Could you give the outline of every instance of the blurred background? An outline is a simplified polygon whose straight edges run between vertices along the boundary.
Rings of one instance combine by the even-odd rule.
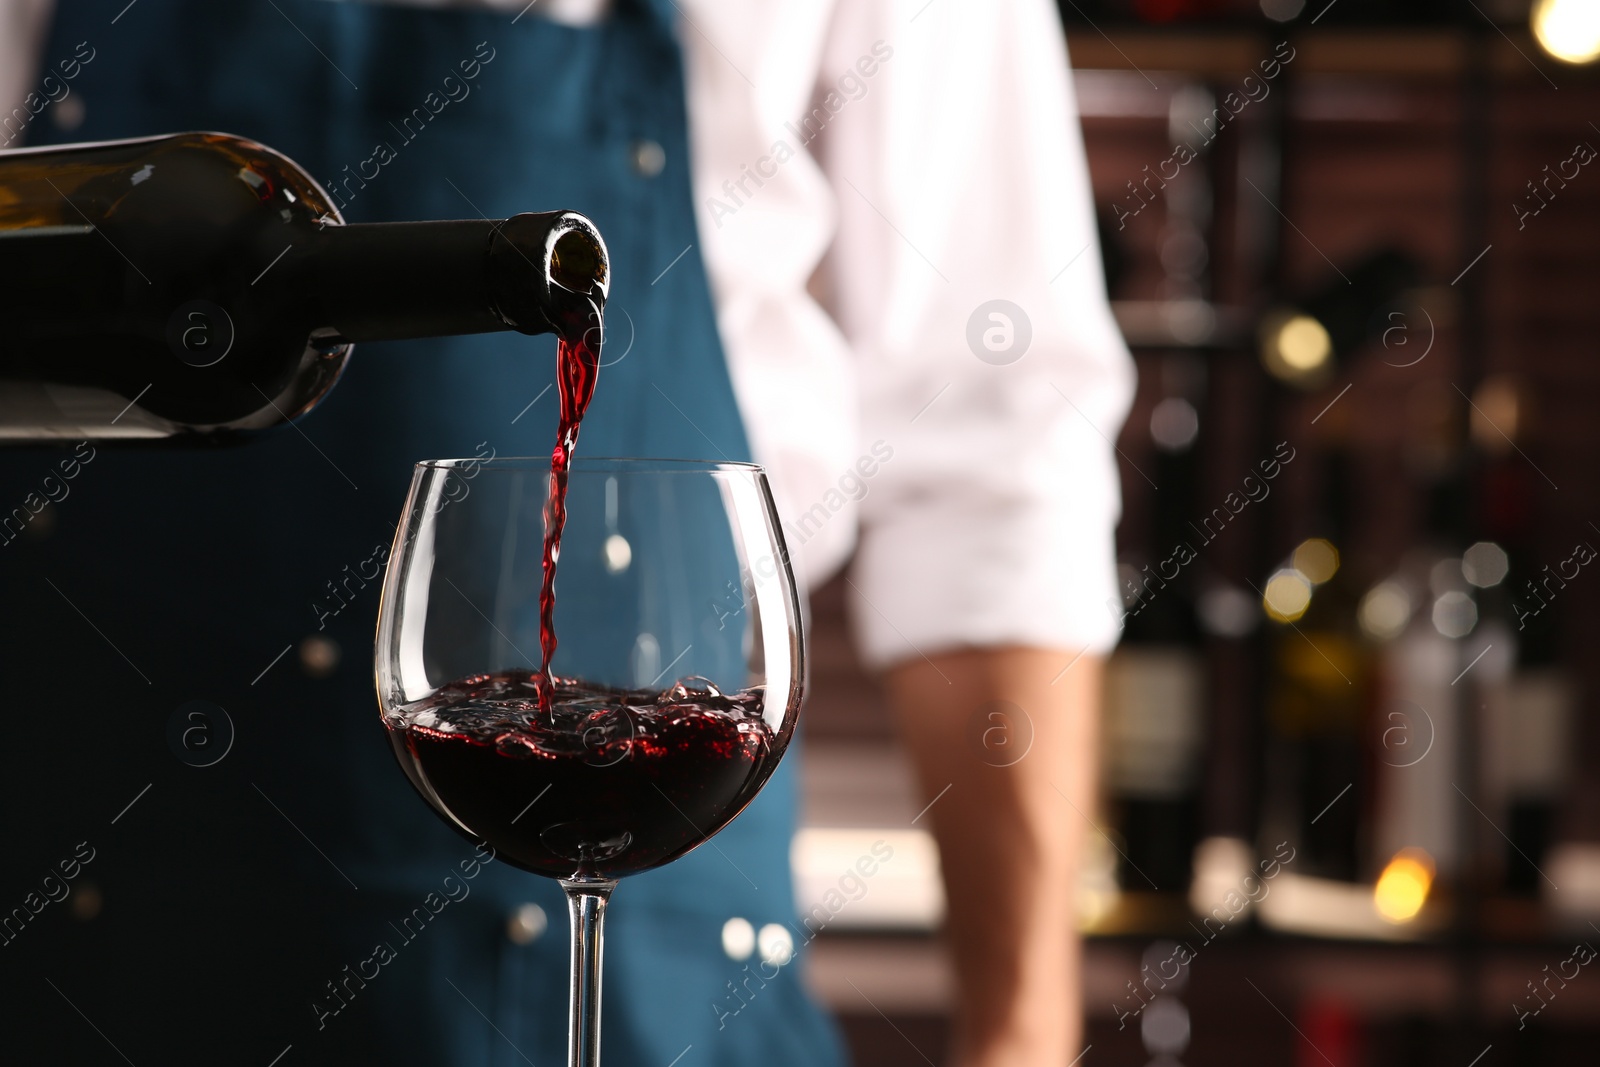
[[[1600,176],[1600,2],[1572,0],[1062,0],[1113,302],[1141,372],[1137,401],[1119,441],[1125,509],[1119,535],[1125,637],[1109,666],[1093,851],[1077,900],[1088,941],[1085,996],[1093,1064],[1499,1065],[1592,1062],[1600,1016],[1600,842],[1597,629],[1600,420],[1593,418]],[[881,839],[896,855],[807,951],[808,978],[842,1019],[861,1064],[922,1064],[942,1050],[950,981],[933,933],[942,911],[934,846],[916,824],[922,804],[870,681],[852,659],[838,584],[817,596],[814,694],[808,707],[806,827],[794,846],[803,903],[823,900],[855,858]],[[729,928],[730,956],[758,950],[752,932]],[[996,721],[998,745],[1025,741],[1026,724]]]

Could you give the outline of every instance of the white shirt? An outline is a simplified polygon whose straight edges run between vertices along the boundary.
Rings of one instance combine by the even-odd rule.
[[[792,552],[812,585],[835,573],[855,549],[851,599],[863,658],[876,667],[956,647],[1010,644],[1104,651],[1117,637],[1113,531],[1120,507],[1114,440],[1132,396],[1132,365],[1103,292],[1087,171],[1058,16],[1052,0],[676,0],[684,52],[699,233],[734,385],[757,459],[768,467]],[[20,101],[31,88],[52,0],[0,0],[0,101]],[[609,0],[540,0],[534,13],[579,25],[602,17]],[[421,4],[462,2],[522,10],[527,0],[408,0]],[[998,319],[974,313],[992,299],[1011,302]]]

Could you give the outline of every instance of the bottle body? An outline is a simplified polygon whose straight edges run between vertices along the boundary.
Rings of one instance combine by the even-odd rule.
[[[184,135],[0,154],[0,384],[0,441],[222,435],[272,426],[310,411],[337,381],[356,341],[514,330],[546,333],[564,296],[604,294],[607,284],[604,245],[588,220],[569,211],[517,216],[514,220],[345,225],[321,187],[293,162],[262,145],[218,133]]]
[[[1306,534],[1264,586],[1263,606],[1272,622],[1266,693],[1261,839],[1266,850],[1287,839],[1295,845],[1298,874],[1350,883],[1364,881],[1370,873],[1367,859],[1373,832],[1377,724],[1376,653],[1357,621],[1362,582],[1357,575],[1366,562],[1354,543],[1353,517],[1359,513],[1353,461],[1342,440],[1329,440],[1317,465],[1315,502]]]
[[[1123,596],[1123,638],[1107,663],[1105,677],[1106,786],[1121,834],[1119,882],[1124,890],[1181,893],[1191,889],[1194,850],[1198,839],[1208,717],[1207,676],[1196,597],[1199,544],[1190,522],[1195,513],[1195,486],[1200,483],[1196,442],[1203,431],[1194,404],[1204,393],[1204,371],[1191,354],[1165,357],[1160,366],[1164,411],[1187,412],[1194,429],[1178,439],[1153,433],[1155,477],[1164,489],[1152,500],[1143,531],[1128,530],[1130,541],[1142,534],[1118,567]]]

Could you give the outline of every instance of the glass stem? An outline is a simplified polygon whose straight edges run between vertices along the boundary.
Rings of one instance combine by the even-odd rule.
[[[567,896],[571,926],[571,965],[568,1067],[599,1067],[603,923],[607,902],[616,884],[615,880],[574,878],[559,881]]]

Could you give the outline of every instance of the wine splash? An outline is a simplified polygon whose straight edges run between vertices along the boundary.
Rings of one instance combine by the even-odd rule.
[[[665,690],[602,687],[520,669],[459,679],[384,718],[392,748],[416,789],[471,837],[487,841],[503,859],[531,872],[552,877],[616,878],[659,866],[684,854],[721,829],[753,799],[782,753],[783,741],[762,718],[767,693],[760,686],[725,695],[704,678],[684,678]]]

